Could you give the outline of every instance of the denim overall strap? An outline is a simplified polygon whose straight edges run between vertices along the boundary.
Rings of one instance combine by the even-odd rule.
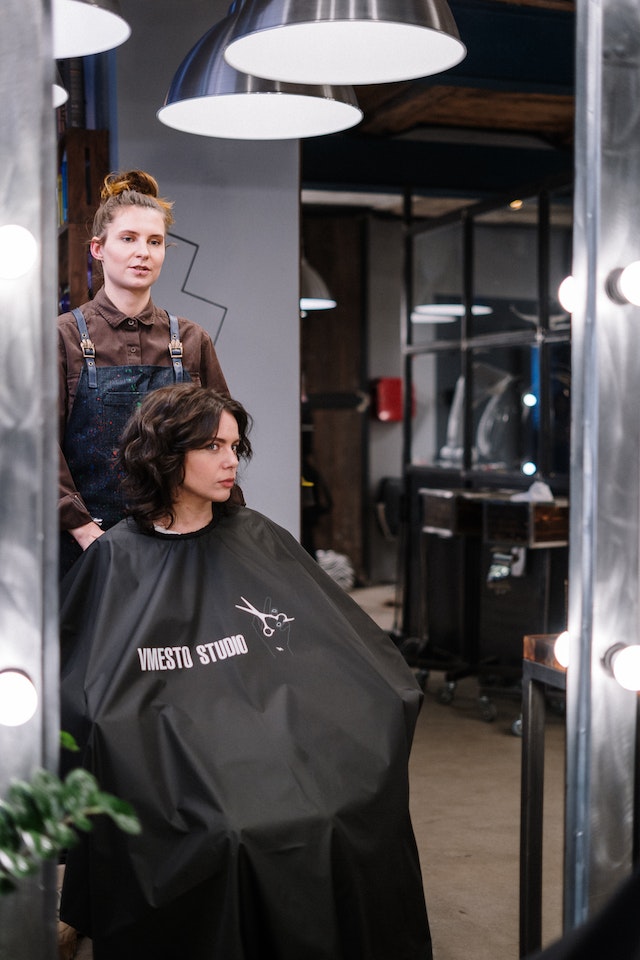
[[[175,315],[168,313],[170,328],[170,335],[169,352],[171,359],[174,372],[174,378],[175,382],[183,382],[184,378],[183,358],[183,349],[179,334],[179,330],[178,319]]]
[[[89,336],[88,330],[84,316],[79,308],[74,308],[72,312],[77,324],[80,335],[80,344],[85,361],[88,377],[88,384],[91,389],[97,389],[97,381],[95,355],[95,347]]]

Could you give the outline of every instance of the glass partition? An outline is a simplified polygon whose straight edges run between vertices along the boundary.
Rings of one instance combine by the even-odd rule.
[[[460,340],[463,296],[463,242],[462,227],[459,221],[415,236],[413,255],[413,288],[410,305],[411,342],[417,346],[426,345],[436,340]]]
[[[491,313],[474,323],[473,328],[474,335],[515,331],[530,331],[539,325],[538,287],[538,198],[530,198],[516,203],[522,204],[514,208],[508,205],[480,214],[473,219],[473,290],[477,301],[492,307]]]
[[[412,463],[420,465],[453,466],[460,469],[463,453],[464,401],[464,380],[461,376],[461,358],[458,348],[423,354],[416,357],[413,366],[413,386],[415,401],[415,411],[412,420],[412,440],[411,457]]]
[[[460,217],[417,229],[409,239],[408,327],[406,348],[415,403],[409,431],[409,457],[412,464],[455,471],[478,486],[491,477],[527,486],[536,478],[561,480],[567,488],[569,467],[570,349],[570,317],[556,299],[558,287],[571,268],[572,192],[569,185],[499,205],[470,207]]]

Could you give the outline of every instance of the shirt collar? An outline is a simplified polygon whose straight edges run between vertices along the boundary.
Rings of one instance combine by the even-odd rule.
[[[130,318],[121,312],[112,302],[106,294],[103,287],[97,293],[94,298],[94,304],[100,314],[109,324],[114,329],[118,327],[128,319]],[[152,325],[154,321],[155,308],[151,298],[144,309],[133,318],[148,326]]]

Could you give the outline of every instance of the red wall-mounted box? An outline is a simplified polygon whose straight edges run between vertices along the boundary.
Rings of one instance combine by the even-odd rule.
[[[399,422],[403,420],[403,382],[401,377],[381,377],[372,381],[372,413],[375,419],[384,422]],[[412,416],[415,416],[415,394],[412,390]]]

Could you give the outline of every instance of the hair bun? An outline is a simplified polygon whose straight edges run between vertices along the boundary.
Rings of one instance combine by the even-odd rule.
[[[101,200],[104,201],[125,191],[131,191],[157,198],[159,191],[158,183],[154,177],[142,170],[131,170],[133,171],[109,173],[105,178],[101,192]]]

